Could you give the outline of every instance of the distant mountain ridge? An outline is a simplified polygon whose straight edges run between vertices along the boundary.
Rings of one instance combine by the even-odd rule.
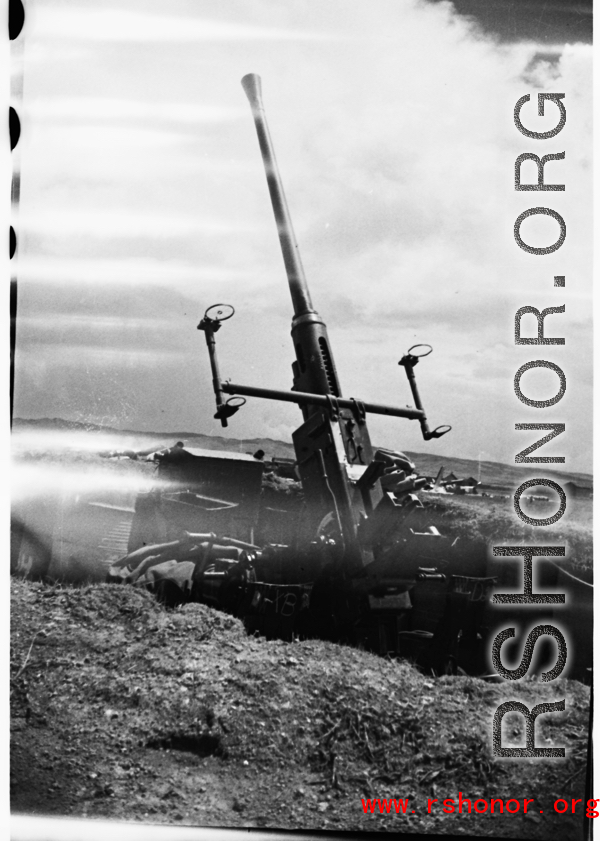
[[[189,446],[207,449],[236,451],[253,453],[259,449],[265,450],[267,457],[294,458],[294,449],[291,443],[269,438],[238,439],[187,431],[163,432],[141,432],[137,430],[118,429],[104,425],[53,418],[28,419],[14,418],[13,431],[29,429],[38,430],[86,432],[132,438],[140,442],[139,449],[155,441],[158,446],[163,446],[167,442],[181,440]],[[471,460],[458,457],[403,450],[413,461],[421,474],[435,476],[443,465],[445,475],[452,471],[458,478],[474,477],[486,484],[517,486],[532,474],[555,479],[559,482],[572,481],[579,485],[590,486],[594,483],[592,474],[553,469],[549,470],[546,465],[533,465],[517,466],[499,462]],[[115,441],[115,447],[121,446]]]
[[[60,418],[42,418],[36,419],[14,418],[13,423],[13,431],[28,429],[54,431],[65,431],[99,433],[117,436],[122,439],[128,437],[146,443],[154,441],[160,446],[164,446],[166,442],[182,440],[189,446],[217,450],[255,451],[262,448],[269,456],[294,458],[293,444],[269,438],[238,439],[187,431],[160,432],[119,429],[105,425],[83,422],[65,420]],[[115,441],[115,447],[122,446]],[[135,444],[129,445],[135,449]]]

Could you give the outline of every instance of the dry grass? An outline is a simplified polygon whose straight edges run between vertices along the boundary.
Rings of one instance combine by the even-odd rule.
[[[563,566],[591,583],[593,567],[592,500],[576,500],[569,502],[566,513],[557,523],[543,528],[531,526],[519,520],[512,506],[512,499],[498,501],[484,497],[438,495],[425,501],[432,520],[443,534],[457,535],[466,542],[483,540],[489,545],[501,545],[510,543],[567,545],[567,555]],[[548,517],[555,509],[540,503],[535,510],[535,517]]]

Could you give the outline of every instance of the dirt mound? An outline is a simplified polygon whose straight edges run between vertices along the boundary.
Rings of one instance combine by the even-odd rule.
[[[561,838],[580,838],[582,813],[557,815],[551,807],[557,798],[582,798],[589,691],[579,683],[559,680],[547,686],[530,680],[513,686],[489,684],[474,678],[426,678],[406,662],[386,660],[367,653],[321,641],[286,643],[247,636],[239,620],[196,603],[169,612],[142,589],[104,584],[79,589],[13,580],[11,674],[12,749],[11,790],[13,811],[22,812],[187,823],[195,825],[429,832],[546,838],[558,833]],[[567,745],[567,760],[493,760],[491,753],[491,724],[494,711],[504,700],[517,699],[529,705],[566,698],[567,713],[538,718],[536,743]],[[474,798],[535,798],[535,808],[526,815],[443,814],[441,800],[459,795]],[[361,798],[410,798],[407,814],[365,814]],[[506,717],[505,743],[522,744],[523,719],[514,713]],[[439,798],[429,815],[427,798]]]

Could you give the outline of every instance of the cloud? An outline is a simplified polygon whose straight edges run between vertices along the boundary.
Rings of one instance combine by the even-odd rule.
[[[153,344],[161,337],[162,354],[166,346],[172,352],[177,346],[180,334],[173,334],[172,325],[168,319],[155,317],[137,318],[123,315],[119,317],[96,314],[85,314],[62,313],[53,315],[50,320],[47,316],[24,316],[19,319],[20,349],[37,352],[53,350],[55,361],[62,364],[70,358],[75,365],[91,354],[104,354],[103,362],[114,364],[121,352],[136,352],[146,343],[151,335]],[[145,349],[143,353],[143,359],[159,355],[157,351]],[[106,353],[117,354],[115,359],[106,357]],[[72,353],[75,348],[80,348],[80,352]]]
[[[241,231],[254,231],[251,221],[241,228],[225,220],[212,219],[208,218],[200,219],[187,216],[162,215],[145,213],[141,210],[135,213],[117,207],[100,210],[90,207],[80,206],[72,209],[56,208],[44,212],[37,209],[23,209],[20,215],[19,226],[22,231],[36,231],[52,237],[71,236],[84,234],[91,237],[130,238],[145,237],[189,237],[195,235],[232,237]]]
[[[54,96],[25,101],[25,117],[34,120],[47,120],[58,123],[64,120],[71,120],[96,122],[107,121],[139,121],[178,122],[195,126],[207,123],[218,123],[247,117],[247,109],[239,108],[229,108],[207,103],[175,102],[147,102],[128,99]],[[136,145],[142,139],[147,129],[140,135],[134,135]],[[101,142],[107,141],[105,136]]]
[[[184,362],[185,355],[174,350],[162,348],[161,350],[142,348],[102,347],[92,344],[84,344],[81,340],[73,344],[48,344],[42,341],[36,344],[36,352],[44,355],[46,365],[59,365],[66,370],[84,367],[89,371],[90,368],[104,370],[109,367],[115,371],[122,367],[135,369],[139,375],[146,368],[153,370],[162,365],[170,365],[174,362]],[[27,355],[33,349],[21,350],[22,364],[28,364]]]
[[[495,458],[506,458],[504,426],[515,423],[510,374],[527,358],[512,343],[515,311],[524,304],[542,308],[566,302],[564,364],[574,384],[589,371],[589,300],[591,281],[591,47],[579,44],[499,43],[447,4],[378,1],[377,10],[361,2],[175,3],[161,18],[152,4],[123,2],[118,6],[33,4],[37,23],[29,30],[31,54],[46,50],[46,57],[26,67],[26,97],[31,103],[24,129],[19,273],[24,285],[44,280],[45,299],[24,298],[24,314],[39,317],[64,280],[76,294],[102,288],[134,325],[139,314],[121,302],[124,289],[164,315],[165,330],[149,331],[147,348],[164,343],[168,324],[178,336],[182,329],[178,314],[165,305],[164,291],[183,292],[195,311],[219,299],[236,305],[236,319],[218,335],[224,369],[238,381],[286,387],[290,384],[289,295],[254,128],[239,79],[250,70],[260,72],[274,143],[313,299],[326,320],[344,391],[376,401],[406,399],[403,379],[390,389],[400,355],[414,341],[429,341],[437,352],[419,368],[434,415],[459,417],[452,434],[435,446],[465,451],[489,448],[484,438],[499,442]],[[555,114],[538,119],[534,99],[539,90],[566,92],[567,125],[545,152],[567,151],[551,175],[568,190],[540,195],[514,192],[514,160],[522,151],[539,151],[513,125],[513,105],[524,93],[533,96],[523,116],[542,130],[553,127]],[[177,426],[200,423],[213,432],[208,364],[201,356],[196,386],[157,367],[127,381],[140,424],[156,416]],[[533,257],[517,248],[513,236],[514,219],[534,202],[563,213],[568,229],[566,244],[554,256]],[[20,385],[19,400],[44,406],[61,390],[81,412],[91,393],[84,381],[58,367],[47,384],[41,376],[27,396]],[[290,429],[298,412],[269,402],[262,410],[254,403],[236,416],[231,431],[247,438],[262,435],[264,428]],[[523,235],[547,238],[546,220],[528,220]],[[568,276],[564,291],[553,287],[554,273]],[[424,445],[411,427],[406,437],[414,449]],[[58,309],[64,319],[76,308],[65,299]],[[405,428],[389,424],[375,427],[402,436]],[[585,440],[585,417],[572,421]],[[151,387],[161,394],[154,405],[145,396]],[[195,334],[181,345],[193,353]],[[583,384],[574,402],[588,400]],[[461,377],[460,409],[454,405]],[[196,401],[200,383],[209,389]]]
[[[185,134],[159,129],[150,130],[146,127],[98,126],[83,125],[77,126],[44,127],[40,124],[34,124],[35,135],[30,139],[25,133],[29,127],[24,123],[24,139],[27,144],[32,144],[37,166],[46,165],[58,152],[59,158],[86,155],[88,167],[94,156],[99,157],[134,154],[140,155],[157,154],[169,155],[169,151],[188,142],[189,138]],[[43,140],[44,149],[39,148],[39,140]]]
[[[14,268],[23,287],[42,283],[51,287],[69,282],[72,297],[80,296],[85,288],[95,289],[100,286],[112,295],[111,309],[121,297],[123,289],[132,289],[143,298],[145,291],[151,300],[156,293],[167,290],[173,293],[195,294],[198,300],[204,300],[217,283],[222,290],[244,288],[248,294],[259,292],[265,285],[260,275],[220,265],[204,265],[200,267],[174,260],[157,261],[145,259],[66,259],[58,257],[25,257],[19,257]],[[44,305],[48,301],[44,295]]]
[[[32,29],[33,38],[43,33],[44,38],[64,41],[73,40],[79,42],[83,40],[117,42],[193,42],[282,41],[331,40],[334,36],[313,31],[259,26],[220,20],[212,20],[189,15],[159,15],[113,7],[103,9],[66,7],[53,3],[47,3],[43,6],[34,5],[32,19],[27,23]]]
[[[52,339],[57,331],[63,331],[71,328],[84,331],[89,334],[90,330],[104,333],[111,330],[117,332],[142,330],[151,332],[170,330],[170,322],[164,318],[148,316],[144,317],[138,317],[128,314],[94,315],[70,312],[52,315],[51,324],[46,316],[30,317],[23,316],[19,321],[20,330],[31,323],[31,328],[39,334],[40,330],[44,339]]]

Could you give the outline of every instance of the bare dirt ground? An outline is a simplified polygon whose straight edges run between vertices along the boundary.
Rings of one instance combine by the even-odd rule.
[[[580,802],[571,815],[571,799],[584,798],[589,690],[580,683],[558,679],[548,686],[529,679],[516,685],[487,683],[473,677],[428,678],[403,661],[389,661],[361,651],[319,641],[286,643],[247,636],[239,620],[196,603],[169,612],[143,590],[119,585],[61,586],[12,579],[11,712],[11,796],[13,812],[211,826],[447,833],[503,837],[580,839],[583,816]],[[499,704],[512,698],[532,705],[566,699],[566,713],[540,716],[536,728],[538,746],[565,745],[566,759],[493,759],[491,749],[492,716]],[[521,803],[516,814],[443,814],[441,801],[459,794],[472,799],[514,798]],[[406,814],[364,813],[361,798],[409,798]],[[514,712],[505,717],[504,744],[523,745],[523,719]],[[568,813],[556,814],[552,806],[559,797],[569,802]],[[535,799],[524,815],[522,798]],[[437,798],[428,815],[427,800]]]

